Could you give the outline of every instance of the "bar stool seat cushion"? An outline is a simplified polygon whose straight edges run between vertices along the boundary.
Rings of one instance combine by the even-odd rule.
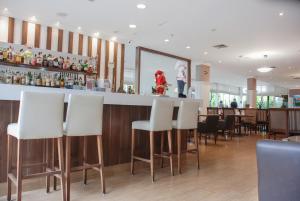
[[[12,123],[8,125],[7,130],[7,134],[8,134],[15,137],[15,138],[19,139],[18,128],[18,124],[16,123]]]
[[[150,121],[136,121],[132,122],[132,129],[143,130],[147,131],[151,131],[150,128]]]

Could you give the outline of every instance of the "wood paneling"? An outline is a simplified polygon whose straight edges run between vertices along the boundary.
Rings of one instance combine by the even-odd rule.
[[[8,43],[14,43],[14,33],[15,19],[11,17],[9,17],[8,20]]]
[[[109,52],[110,44],[108,40],[106,40],[105,43],[105,64],[104,75],[104,79],[108,79],[109,67]]]
[[[62,52],[63,46],[63,31],[64,30],[60,29],[58,31],[58,47],[57,51],[60,52]]]
[[[117,75],[118,59],[118,44],[116,41],[114,44],[114,57],[113,62],[114,62],[113,77],[113,90],[114,92],[118,89],[116,89],[117,83],[116,84],[117,79]]]
[[[92,56],[92,37],[88,36],[88,42],[87,46],[88,44],[87,51],[87,56],[90,57]]]
[[[100,39],[98,39],[97,48],[97,64],[96,68],[97,72],[97,78],[101,77],[100,76],[101,68],[101,54],[102,44],[102,40]]]
[[[47,50],[51,50],[52,36],[52,27],[47,27],[47,35],[46,48]]]
[[[41,34],[41,26],[40,24],[36,24],[35,27],[35,34],[34,47],[36,48],[40,48]]]
[[[124,73],[125,57],[125,44],[122,44],[121,47],[121,59],[120,74],[120,87],[123,88],[124,82]]]
[[[72,54],[73,52],[73,37],[74,33],[73,32],[69,32],[69,36],[68,47],[68,53]]]
[[[27,21],[23,21],[22,24],[22,32],[21,43],[22,45],[26,45],[27,43],[28,28],[28,22]]]
[[[78,47],[78,55],[82,55],[83,53],[83,34],[79,34]]]

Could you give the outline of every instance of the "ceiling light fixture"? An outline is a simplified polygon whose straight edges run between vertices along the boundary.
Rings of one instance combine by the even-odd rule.
[[[37,20],[36,16],[33,16],[29,18],[29,21],[32,22],[36,22]]]
[[[219,59],[218,63],[222,63],[221,59],[220,61]]]
[[[99,35],[99,32],[98,32],[94,33],[95,38],[96,37],[99,37],[100,33]]]
[[[82,29],[81,26],[79,26],[76,28],[80,31]]]
[[[207,52],[202,53],[205,55],[206,55],[209,53]]]
[[[60,22],[59,21],[55,23],[55,26],[59,27],[60,26]]]
[[[258,72],[265,73],[271,72],[273,69],[272,67],[261,67],[257,69]]]
[[[137,27],[135,24],[131,24],[130,23],[129,28],[134,29]]]
[[[146,5],[144,4],[137,4],[137,8],[140,9],[145,9],[146,7]]]
[[[117,37],[113,36],[113,38],[112,36],[110,40],[112,41],[116,41],[117,39]]]
[[[4,8],[3,10],[4,12],[8,12],[8,8]]]
[[[170,40],[169,39],[165,39],[164,42],[168,43]]]
[[[190,49],[191,47],[190,46],[186,46],[186,49]]]
[[[283,16],[284,14],[284,12],[280,12],[279,15],[279,16]]]

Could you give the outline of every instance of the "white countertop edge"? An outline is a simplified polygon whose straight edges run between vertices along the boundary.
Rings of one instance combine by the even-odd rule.
[[[144,95],[126,94],[119,93],[103,92],[83,90],[68,89],[52,88],[42,87],[30,86],[16,85],[4,84],[0,84],[0,100],[6,100],[19,101],[20,97],[21,91],[47,92],[60,93],[65,93],[65,102],[67,102],[69,94],[88,94],[99,95],[104,96],[104,104],[115,105],[120,105],[143,106],[151,106],[154,98],[160,98],[173,100],[175,106],[179,106],[181,100],[186,100],[195,101],[199,101],[202,106],[202,100],[198,99],[190,99],[176,98],[166,97],[148,96]]]

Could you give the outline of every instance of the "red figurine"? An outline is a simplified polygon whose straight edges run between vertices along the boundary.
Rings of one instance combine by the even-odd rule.
[[[157,70],[155,74],[156,90],[156,94],[160,95],[164,95],[166,91],[167,86],[167,82],[163,71],[159,70]]]

